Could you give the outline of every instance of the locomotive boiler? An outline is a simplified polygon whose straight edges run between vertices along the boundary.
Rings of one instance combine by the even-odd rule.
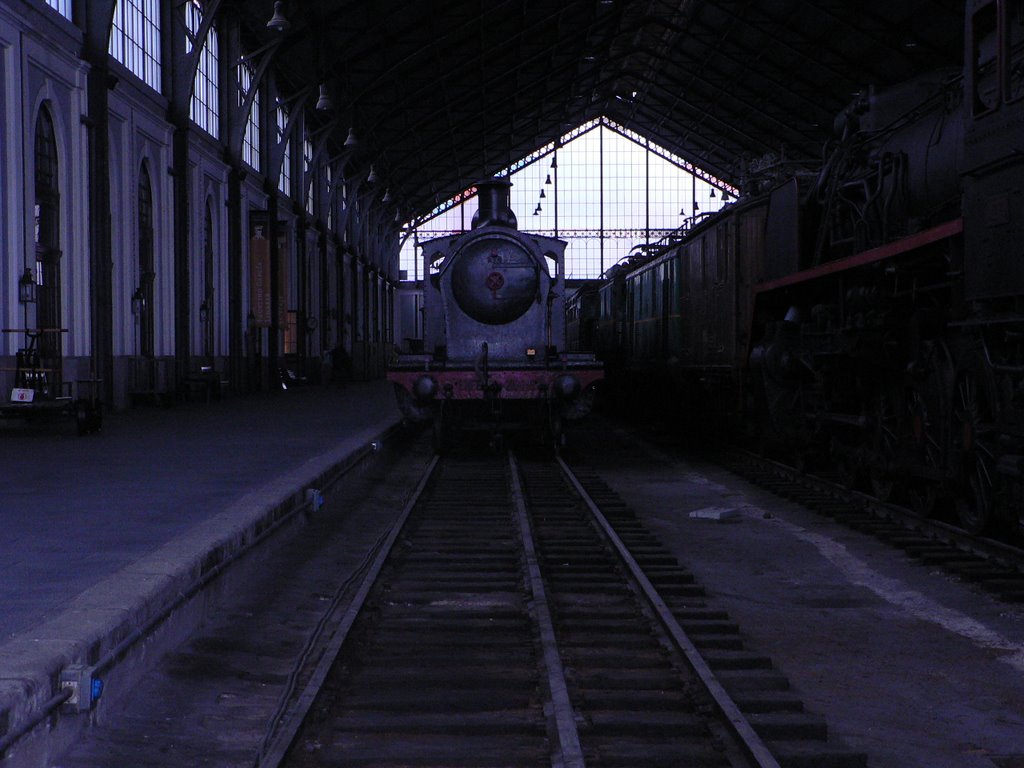
[[[676,408],[696,415],[714,412],[757,439],[762,448],[831,472],[847,483],[930,516],[945,516],[973,532],[997,529],[1019,533],[1024,527],[1024,150],[1024,0],[970,0],[965,15],[966,56],[962,69],[933,72],[886,91],[869,91],[838,116],[835,139],[819,168],[775,169],[743,181],[741,199],[679,232],[674,241],[625,266],[625,281],[609,282],[601,290],[621,290],[625,321],[618,354],[632,391],[659,381]]]
[[[527,430],[542,433],[558,446],[564,440],[564,422],[585,417],[592,401],[594,384],[602,377],[602,367],[591,354],[567,350],[565,329],[564,240],[518,231],[516,218],[509,206],[510,181],[498,178],[477,185],[479,207],[469,231],[431,240],[424,244],[424,335],[422,352],[400,354],[388,370],[403,414],[412,421],[433,421],[436,445],[443,449],[463,431],[485,431],[497,434]]]

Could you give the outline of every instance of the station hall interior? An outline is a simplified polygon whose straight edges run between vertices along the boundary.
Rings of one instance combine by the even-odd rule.
[[[48,374],[47,397],[70,393],[111,410],[219,391],[244,394],[279,386],[279,380],[320,381],[340,357],[356,379],[381,377],[395,345],[414,333],[418,257],[402,264],[398,255],[484,179],[525,169],[549,176],[560,146],[585,127],[627,139],[701,184],[702,195],[684,185],[669,204],[677,220],[635,213],[626,224],[589,220],[577,235],[603,254],[577,276],[595,277],[634,248],[685,225],[710,192],[739,191],[754,168],[819,162],[836,117],[859,94],[962,61],[963,14],[959,3],[896,2],[862,7],[818,2],[581,2],[414,3],[78,2],[4,2],[5,94],[3,292],[0,384],[7,395],[15,385],[18,352],[32,347]],[[556,204],[562,207],[562,235],[574,197],[595,195],[595,172],[571,184],[564,168],[559,196],[534,217],[542,188],[526,190],[520,227],[558,231]],[[666,205],[644,187],[642,168],[626,168],[637,186],[626,206]],[[32,342],[25,329],[47,329]]]
[[[1024,0],[420,0],[0,0],[0,604],[0,764],[14,768],[119,768],[125,764],[198,765],[380,765],[390,750],[455,749],[452,765],[491,765],[473,740],[497,721],[496,764],[517,765],[503,712],[463,717],[476,699],[442,691],[437,714],[410,704],[410,686],[368,695],[388,716],[320,717],[338,728],[323,738],[286,731],[283,714],[320,700],[307,664],[325,645],[361,577],[380,564],[421,494],[461,476],[433,507],[474,523],[512,508],[542,527],[552,509],[604,505],[644,530],[639,539],[681,624],[696,626],[697,643],[672,659],[707,657],[725,679],[715,705],[754,726],[713,725],[710,751],[720,758],[722,732],[751,738],[734,764],[779,768],[1015,768],[1024,764],[1024,553],[1024,122]],[[620,709],[551,703],[525,664],[529,705],[515,711],[540,732],[538,764],[583,766],[554,742],[579,726],[587,761],[634,768],[650,748],[674,766],[690,747],[657,687],[608,696]],[[462,621],[501,601],[517,602],[512,623],[540,614],[515,566],[467,598],[453,585],[464,564],[442,564],[425,580],[429,615],[400,615],[397,637]],[[594,589],[563,613],[609,601],[611,591],[574,550],[536,570],[576,569]],[[627,620],[611,614],[585,633],[580,668],[606,652],[589,652]],[[587,479],[543,506],[558,465]],[[473,553],[469,565],[534,561],[535,552]],[[553,629],[529,627],[524,647],[553,657]],[[442,631],[435,677],[463,678]],[[629,649],[595,677],[613,682],[634,672]],[[529,538],[528,522],[511,535],[486,533],[480,551]],[[729,446],[748,451],[748,475],[718,454]],[[395,650],[403,666],[418,649],[403,639]]]

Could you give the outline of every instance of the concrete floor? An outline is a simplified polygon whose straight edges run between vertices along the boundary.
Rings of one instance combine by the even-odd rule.
[[[1024,765],[1024,606],[1007,605],[933,568],[916,563],[900,551],[761,490],[720,469],[672,458],[656,449],[633,443],[628,463],[610,457],[600,468],[606,479],[687,566],[740,625],[750,647],[768,655],[799,691],[808,709],[825,717],[831,729],[855,750],[867,752],[872,768],[1017,768]],[[740,515],[730,522],[691,518],[691,512],[712,507],[737,509]]]

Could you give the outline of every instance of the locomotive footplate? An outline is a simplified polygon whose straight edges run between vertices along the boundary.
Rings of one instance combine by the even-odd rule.
[[[506,400],[529,399],[544,399],[554,396],[559,377],[570,376],[578,382],[578,391],[584,391],[603,378],[603,370],[599,367],[568,367],[555,369],[542,369],[488,370],[485,381],[482,373],[473,369],[460,370],[447,368],[443,370],[400,370],[394,368],[387,373],[388,380],[410,392],[415,392],[424,385],[419,383],[426,377],[436,382],[436,396],[456,400],[481,400],[488,396]]]

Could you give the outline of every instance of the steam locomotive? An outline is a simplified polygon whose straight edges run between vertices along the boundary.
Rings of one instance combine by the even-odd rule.
[[[388,372],[404,416],[414,422],[432,421],[436,448],[443,450],[464,431],[485,431],[495,435],[530,429],[559,446],[564,440],[564,422],[584,417],[590,410],[595,385],[604,371],[591,352],[572,352],[566,348],[564,269],[565,241],[519,231],[509,203],[510,181],[497,177],[477,185],[479,207],[469,231],[424,242],[424,325],[423,352],[399,354]]]
[[[883,92],[867,91],[836,118],[836,136],[818,168],[795,168],[767,164],[743,182],[741,197],[716,213],[695,220],[669,240],[618,266],[598,288],[593,326],[611,382],[649,402],[657,389],[690,415],[714,413],[756,437],[760,447],[802,462],[818,462],[849,484],[913,508],[925,516],[947,515],[972,532],[1001,528],[1018,533],[1024,524],[1024,0],[969,0],[966,15],[966,63],[962,69],[935,72]]]

